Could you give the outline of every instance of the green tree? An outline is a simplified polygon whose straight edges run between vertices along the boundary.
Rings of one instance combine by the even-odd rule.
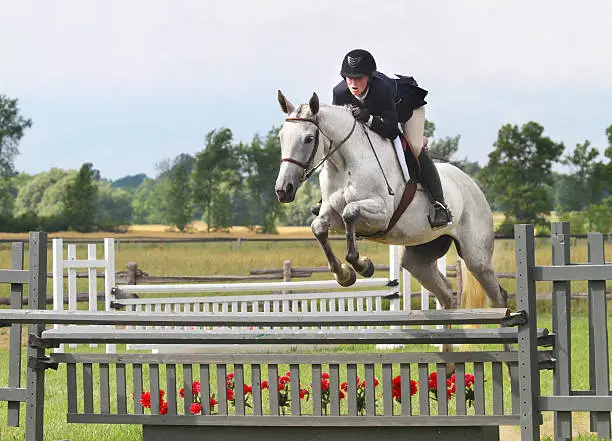
[[[238,170],[238,161],[236,152],[232,143],[232,131],[226,128],[210,131],[206,136],[206,141],[204,149],[196,154],[192,175],[193,183],[193,202],[204,211],[208,230],[215,227],[215,211],[225,209],[221,206],[215,207],[215,202],[222,205],[221,199],[226,200],[228,199],[216,197],[218,192],[231,190],[239,185],[240,177]],[[222,187],[222,183],[227,184]]]
[[[276,231],[276,223],[282,211],[281,206],[277,199],[274,189],[274,179],[278,173],[280,160],[280,142],[278,134],[279,128],[273,127],[262,141],[257,135],[250,144],[241,146],[244,159],[244,172],[246,176],[245,182],[254,205],[254,223],[262,226],[262,233],[272,233]]]
[[[127,225],[131,222],[132,208],[130,195],[124,190],[120,188],[116,188],[108,181],[98,181],[98,210],[95,223],[100,229],[107,231],[114,231],[120,226]]]
[[[78,172],[74,181],[68,185],[64,197],[64,212],[70,227],[75,230],[81,232],[90,232],[94,230],[97,213],[98,203],[98,188],[95,177],[99,177],[99,172],[93,169],[92,163],[84,163]]]
[[[59,181],[65,178],[69,173],[67,170],[53,168],[47,172],[43,172],[33,176],[23,182],[19,187],[14,207],[14,215],[17,217],[25,215],[29,213],[38,215],[40,210],[40,204],[42,203],[45,192],[51,188]],[[51,204],[56,205],[57,199]]]
[[[571,211],[580,210],[588,206],[601,200],[602,184],[600,177],[602,170],[602,163],[597,160],[599,153],[597,149],[590,146],[590,142],[587,140],[582,144],[577,144],[574,150],[569,154],[564,157],[562,163],[570,167],[572,173],[562,176],[558,183],[557,192],[558,207],[563,211]]]
[[[77,174],[77,170],[69,170],[63,177],[47,187],[43,193],[40,201],[35,212],[39,217],[48,219],[55,218],[62,216],[65,211],[65,204],[64,197],[70,185],[75,181]]]
[[[179,162],[171,169],[167,179],[167,191],[165,194],[165,217],[170,224],[176,226],[180,231],[184,231],[186,226],[193,220],[193,206],[191,196],[190,174],[187,163]]]
[[[430,154],[432,158],[448,162],[452,162],[454,156],[457,152],[459,148],[459,143],[460,135],[453,137],[447,137],[439,139],[434,140],[429,144],[429,148]]]
[[[132,219],[135,224],[146,224],[151,223],[149,218],[155,206],[152,201],[153,189],[155,182],[152,178],[145,178],[138,187],[134,190],[131,204],[132,208]]]
[[[428,137],[433,137],[435,132],[435,125],[432,121],[426,120],[425,119],[424,128],[424,136]]]
[[[32,127],[32,121],[23,117],[18,106],[18,100],[9,98],[5,95],[0,94],[0,178],[14,175],[14,162],[15,156],[19,153],[18,146],[20,141],[24,135],[26,129]]]
[[[516,125],[506,124],[500,128],[494,150],[489,155],[489,160],[487,165],[479,175],[482,180],[489,194],[503,211],[505,215],[504,225],[508,226],[515,222],[545,224],[545,215],[549,214],[553,207],[554,202],[550,190],[552,183],[552,164],[560,158],[564,149],[563,143],[556,143],[548,137],[543,136],[544,128],[536,122],[529,122],[520,127]]]

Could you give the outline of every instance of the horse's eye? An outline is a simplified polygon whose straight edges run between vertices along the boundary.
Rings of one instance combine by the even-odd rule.
[[[314,137],[311,135],[307,135],[305,139],[305,143],[311,143],[313,141]]]

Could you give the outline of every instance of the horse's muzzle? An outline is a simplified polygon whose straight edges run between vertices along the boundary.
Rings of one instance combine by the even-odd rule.
[[[289,203],[294,201],[295,195],[294,188],[293,184],[289,183],[284,189],[277,189],[276,192],[277,197],[280,203]]]

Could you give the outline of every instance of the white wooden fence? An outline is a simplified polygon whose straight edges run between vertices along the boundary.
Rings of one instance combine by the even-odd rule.
[[[63,239],[53,239],[53,310],[77,310],[77,269],[88,269],[89,311],[97,311],[97,269],[104,269],[104,310],[111,311],[111,305],[122,305],[127,311],[164,312],[198,312],[216,314],[235,312],[273,312],[280,313],[303,312],[373,312],[382,311],[382,299],[389,299],[390,311],[411,311],[411,274],[400,266],[400,246],[389,246],[389,276],[381,278],[359,279],[351,289],[337,292],[324,291],[340,288],[335,280],[317,281],[222,283],[139,285],[115,285],[115,239],[104,238],[104,257],[99,259],[96,244],[87,244],[87,258],[77,259],[77,244],[67,244],[67,255],[65,259]],[[421,310],[429,309],[430,292],[421,286]],[[126,298],[125,294],[164,294],[163,297]],[[439,270],[446,275],[446,259],[438,259]],[[67,305],[64,304],[64,274],[67,270]],[[206,295],[206,293],[237,293],[233,296]],[[113,345],[107,345],[107,353],[114,353],[116,349]],[[248,291],[258,291],[256,295],[243,295]],[[183,296],[189,293],[203,294],[200,296]],[[279,296],[279,290],[288,293]],[[436,308],[440,310],[440,304],[436,301]],[[61,347],[56,351],[61,352],[65,349]],[[363,289],[379,288],[373,291]],[[133,347],[129,349],[145,349]]]

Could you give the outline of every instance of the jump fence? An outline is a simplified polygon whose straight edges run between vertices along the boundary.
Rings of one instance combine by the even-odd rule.
[[[553,265],[536,265],[533,225],[515,226],[517,311],[501,309],[437,311],[315,312],[305,311],[248,313],[241,311],[219,314],[130,311],[58,311],[46,310],[46,233],[31,233],[28,270],[19,266],[19,247],[14,248],[13,269],[0,271],[0,281],[12,284],[16,300],[22,286],[28,284],[29,309],[0,309],[0,324],[11,324],[11,342],[18,342],[19,324],[28,324],[27,366],[18,366],[20,344],[10,348],[10,385],[0,389],[0,400],[9,401],[9,424],[17,425],[20,402],[26,402],[26,441],[43,441],[45,376],[49,368],[66,372],[67,422],[83,424],[142,424],[144,441],[151,441],[179,437],[187,441],[210,437],[235,440],[247,437],[254,440],[335,438],[341,440],[368,440],[377,435],[385,439],[421,436],[433,440],[499,440],[498,425],[519,425],[522,441],[539,441],[542,412],[554,412],[555,440],[572,439],[572,412],[591,412],[592,428],[601,438],[611,438],[610,414],[612,410],[605,283],[612,278],[612,265],[605,262],[602,234],[589,234],[589,262],[569,264],[569,224],[554,224],[551,237]],[[126,344],[146,344],[154,342],[172,345],[265,345],[283,343],[299,347],[316,342],[352,345],[353,351],[334,353],[291,352],[246,354],[232,351],[220,354],[201,352],[138,354],[125,352]],[[574,390],[571,379],[572,367],[570,282],[587,279],[589,287],[589,338],[577,344],[589,346],[589,390]],[[537,326],[536,289],[538,281],[553,281],[553,323],[551,331]],[[63,344],[112,344],[119,353],[50,352]],[[410,352],[413,344],[448,344],[470,344],[470,352]],[[540,389],[540,370],[553,370],[553,394],[544,397]],[[400,352],[358,350],[378,344],[405,346]],[[500,350],[477,350],[479,344],[495,345]],[[485,324],[480,328],[462,328],[467,324]]]

